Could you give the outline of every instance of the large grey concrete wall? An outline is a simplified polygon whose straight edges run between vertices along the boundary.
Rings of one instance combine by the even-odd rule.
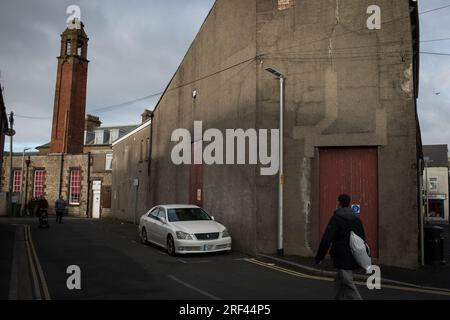
[[[412,49],[409,13],[409,1],[363,1],[359,0],[345,1],[328,0],[314,1],[295,1],[294,8],[278,11],[276,1],[262,0],[257,2],[257,54],[263,58],[257,70],[258,88],[258,127],[276,127],[278,123],[278,82],[263,69],[270,66],[286,74],[285,141],[285,250],[287,254],[313,255],[319,240],[319,214],[318,147],[377,146],[379,153],[379,242],[380,263],[412,267],[417,266],[417,209],[416,123],[412,73]],[[272,235],[259,245],[262,251],[274,251],[276,228],[274,214],[277,202],[276,179],[258,176],[258,234]],[[381,6],[382,20],[381,30],[368,30],[366,26],[368,6],[375,4]]]
[[[412,70],[412,48],[408,1],[319,0],[284,1],[281,8],[276,0],[218,0],[210,13],[156,109],[153,124],[150,194],[150,204],[189,202],[190,166],[175,166],[169,159],[173,145],[169,138],[173,130],[179,128],[192,129],[194,120],[203,120],[203,129],[251,128],[264,129],[279,128],[279,82],[264,70],[268,67],[278,69],[286,74],[285,155],[285,250],[287,254],[313,255],[319,242],[319,170],[318,147],[377,146],[379,151],[379,241],[380,263],[411,267],[417,266],[417,200],[416,125]],[[273,253],[276,249],[277,209],[277,176],[259,176],[259,165],[203,165],[204,207],[231,230],[237,249],[250,253],[261,252]],[[374,4],[381,6],[383,23],[381,30],[367,30],[367,7]],[[183,85],[252,57],[257,59],[188,85]],[[192,98],[192,90],[197,90],[197,99]]]
[[[255,61],[250,61],[187,86],[182,85],[255,57],[256,52],[255,31],[255,1],[229,0],[216,2],[160,102],[154,113],[153,125],[151,183],[151,204],[170,203],[189,203],[190,165],[175,166],[170,159],[171,150],[174,145],[170,140],[172,131],[178,128],[185,128],[192,131],[194,120],[203,120],[203,129],[216,128],[223,130],[227,128],[254,128],[256,123],[256,94]],[[255,239],[253,219],[255,214],[255,189],[254,178],[256,170],[254,166],[241,165],[237,166],[226,165],[204,166],[203,173],[203,206],[219,221],[224,223],[236,239],[236,249],[253,250]],[[192,91],[197,89],[197,98],[193,100]]]

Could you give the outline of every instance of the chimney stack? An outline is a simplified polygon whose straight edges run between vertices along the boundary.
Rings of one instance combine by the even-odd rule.
[[[100,127],[102,123],[99,118],[98,116],[94,116],[89,114],[86,116],[85,123],[85,131],[91,132],[94,131],[94,128]]]
[[[142,114],[141,113],[142,119],[142,123],[144,123],[150,119],[152,114],[152,111],[151,111],[147,109],[146,108]]]

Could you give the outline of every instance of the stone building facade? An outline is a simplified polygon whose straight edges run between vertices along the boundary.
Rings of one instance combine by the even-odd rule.
[[[94,182],[100,183],[101,190],[98,204],[99,218],[108,216],[111,211],[112,167],[113,152],[112,143],[134,129],[139,125],[102,127],[100,120],[97,127],[93,127],[94,131],[84,133],[85,137],[90,137],[89,133],[96,131],[98,135],[101,131],[102,140],[88,138],[83,147],[83,152],[79,154],[51,153],[49,143],[36,147],[38,152],[25,153],[25,158],[20,152],[13,155],[13,170],[15,185],[14,194],[16,199],[21,202],[25,201],[25,192],[28,200],[41,193],[36,194],[35,189],[36,179],[40,180],[39,174],[43,176],[42,193],[50,203],[50,213],[53,213],[54,201],[61,195],[69,204],[69,216],[93,217],[94,196],[92,186]],[[71,202],[71,183],[72,179],[79,179],[79,200]],[[4,161],[3,166],[2,187],[7,189],[9,185],[9,161]],[[109,135],[110,131],[117,131],[119,135],[110,141]],[[86,120],[86,127],[89,127],[89,122],[92,116],[88,116]],[[80,173],[75,177],[70,173],[75,170]],[[29,160],[28,175],[27,180],[27,160]],[[4,160],[9,159],[9,154],[4,156]],[[22,174],[22,160],[24,169]],[[36,178],[36,172],[38,172],[38,177]]]
[[[0,83],[0,177],[4,176],[3,164],[4,166],[4,157],[5,137],[9,127],[8,120],[6,112],[6,109],[3,97],[3,89]],[[7,198],[5,193],[3,193],[4,189],[0,180],[0,216],[7,215],[8,211],[7,204]]]
[[[22,177],[22,154],[14,154],[13,161],[13,174],[15,175],[14,192],[15,198],[20,202],[26,203],[33,198],[43,195],[49,203],[49,213],[54,215],[54,205],[60,194],[68,203],[68,210],[69,215],[74,216],[84,217],[89,215],[88,209],[89,175],[89,154],[70,155],[64,154],[41,155],[37,153],[30,153],[25,156],[24,161],[24,171]],[[8,185],[9,177],[9,166],[5,163],[3,167],[4,172],[3,181],[3,185]],[[73,179],[79,179],[79,183],[76,181]]]

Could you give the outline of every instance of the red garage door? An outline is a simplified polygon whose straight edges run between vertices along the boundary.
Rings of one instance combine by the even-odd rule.
[[[320,150],[320,234],[322,235],[331,217],[337,206],[337,198],[340,194],[345,193],[351,195],[352,203],[360,205],[361,209],[360,217],[364,225],[367,240],[371,250],[372,256],[378,257],[378,184],[377,177],[378,173],[377,156],[377,148],[324,148]]]

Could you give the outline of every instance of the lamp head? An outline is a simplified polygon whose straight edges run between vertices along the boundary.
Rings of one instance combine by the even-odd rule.
[[[272,74],[276,76],[278,78],[284,78],[284,75],[280,72],[272,68],[266,68],[266,72],[267,71]]]

